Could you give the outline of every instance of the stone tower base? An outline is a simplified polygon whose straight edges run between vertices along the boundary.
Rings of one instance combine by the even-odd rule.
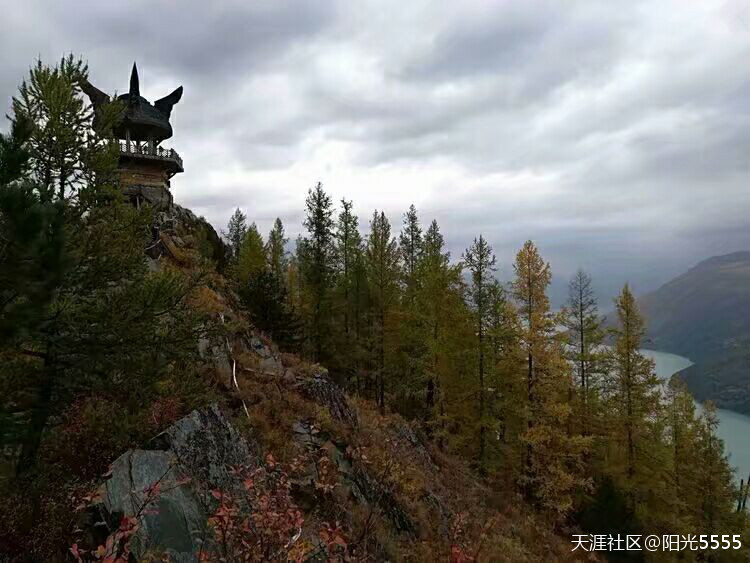
[[[142,185],[133,184],[127,185],[122,188],[124,195],[137,206],[146,203],[150,204],[155,210],[170,210],[173,205],[173,197],[168,188],[160,186]]]

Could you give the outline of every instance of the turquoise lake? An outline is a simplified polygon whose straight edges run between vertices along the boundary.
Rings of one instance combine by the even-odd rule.
[[[719,437],[723,439],[729,458],[730,464],[736,468],[736,475],[737,481],[741,478],[747,480],[750,470],[750,417],[731,411],[723,409],[718,409],[720,424],[718,431]],[[649,350],[641,350],[644,355],[654,360],[656,372],[659,377],[666,380],[675,373],[684,369],[693,364],[689,359],[673,354]]]

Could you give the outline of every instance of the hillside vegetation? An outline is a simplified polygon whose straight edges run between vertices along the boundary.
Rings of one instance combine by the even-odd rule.
[[[582,271],[571,281],[570,301],[561,316],[551,313],[547,292],[552,272],[531,240],[516,255],[511,285],[498,283],[493,248],[480,234],[458,260],[449,255],[436,220],[424,230],[414,205],[406,213],[398,238],[384,212],[374,211],[365,235],[348,200],[336,208],[320,182],[308,191],[302,235],[290,254],[281,220],[265,238],[238,208],[221,240],[209,224],[179,206],[161,210],[129,205],[117,187],[117,152],[111,142],[111,127],[120,117],[116,103],[101,112],[92,131],[92,112],[79,95],[86,65],[69,57],[55,67],[36,65],[14,101],[11,133],[0,137],[0,433],[5,461],[0,488],[0,552],[13,561],[177,559],[183,555],[214,561],[316,560],[529,561],[607,557],[573,548],[572,534],[746,534],[745,494],[733,480],[710,404],[697,416],[691,395],[677,381],[663,391],[650,362],[639,353],[646,328],[636,300],[626,285],[618,297],[613,347],[602,349],[604,333],[590,278]],[[624,553],[634,559],[743,560],[747,551],[704,547],[679,553]]]
[[[711,399],[721,407],[750,414],[750,306],[750,252],[737,252],[731,254],[709,258],[655,291],[640,298],[639,302],[648,322],[648,342],[646,347],[672,352],[689,358],[695,363],[682,374],[691,390],[699,400]]]

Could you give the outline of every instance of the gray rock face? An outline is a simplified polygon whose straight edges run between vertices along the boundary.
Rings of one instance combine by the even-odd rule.
[[[253,351],[262,358],[268,358],[272,356],[272,353],[269,347],[264,344],[257,336],[253,336],[250,340],[250,347],[252,351]]]
[[[391,491],[381,483],[367,471],[359,467],[355,467],[351,477],[353,483],[357,490],[354,495],[365,500],[369,503],[373,503],[380,507],[380,508],[398,532],[403,532],[413,536],[418,535],[418,529],[406,510],[401,505]]]
[[[281,363],[277,358],[271,357],[266,357],[261,360],[258,365],[259,370],[263,372],[273,374],[277,374],[282,373],[283,367]]]
[[[113,463],[111,476],[102,487],[98,518],[116,528],[122,516],[138,516],[141,526],[131,542],[132,553],[139,559],[150,549],[166,552],[175,561],[196,561],[203,542],[210,540],[205,523],[211,511],[210,489],[234,490],[242,485],[229,470],[229,466],[243,465],[255,468],[260,461],[255,444],[249,444],[235,429],[216,405],[192,412],[151,441],[147,450],[129,450]],[[148,489],[158,482],[159,494],[149,496]],[[155,499],[147,506],[149,499]]]
[[[192,489],[186,485],[178,485],[184,473],[171,452],[140,450],[133,450],[127,452],[114,462],[111,477],[104,486],[103,501],[104,511],[115,526],[121,516],[137,516],[141,526],[131,542],[131,549],[138,559],[151,547],[166,551],[175,561],[196,561],[193,555],[200,550],[200,541],[206,534],[206,510]],[[160,491],[158,497],[148,494],[148,488],[159,483]]]
[[[174,455],[181,466],[185,468],[191,479],[211,488],[228,488],[234,483],[233,478],[227,470],[228,466],[243,465],[256,468],[261,455],[255,444],[251,446],[238,432],[215,404],[203,409],[194,411],[154,438],[150,444],[153,448],[168,451]]]
[[[173,197],[169,190],[165,187],[148,185],[130,185],[123,188],[124,195],[132,200],[137,200],[151,205],[154,209],[161,210],[170,210],[173,204]]]
[[[298,388],[304,395],[322,405],[327,406],[332,417],[338,420],[343,421],[353,426],[357,425],[357,419],[356,414],[350,407],[345,395],[341,390],[330,378],[325,372],[321,372],[303,380],[298,384]]]

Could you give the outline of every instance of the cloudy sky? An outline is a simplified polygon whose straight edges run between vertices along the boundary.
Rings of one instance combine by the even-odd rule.
[[[237,205],[266,232],[277,215],[283,219],[292,238],[299,232],[306,190],[320,180],[335,199],[352,198],[364,225],[375,208],[384,208],[397,230],[403,212],[413,201],[425,222],[436,217],[456,258],[476,234],[483,233],[497,252],[501,276],[508,277],[514,252],[529,238],[536,240],[555,272],[553,294],[558,299],[569,276],[579,266],[591,271],[605,300],[627,279],[642,294],[706,257],[750,247],[750,4],[723,0],[662,0],[650,2],[524,1],[491,2],[353,1],[70,1],[0,0],[0,95],[5,108],[35,57],[49,62],[70,51],[89,60],[92,82],[105,91],[125,92],[133,59],[139,63],[142,94],[154,101],[182,83],[186,93],[171,115],[176,136],[168,142],[184,156],[186,172],[172,180],[175,199],[221,228]]]

